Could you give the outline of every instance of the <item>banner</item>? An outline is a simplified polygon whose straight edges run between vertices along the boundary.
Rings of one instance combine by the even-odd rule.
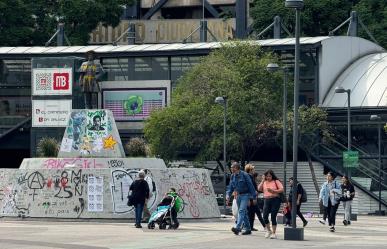
[[[66,127],[68,123],[69,116],[71,112],[72,108],[72,100],[32,100],[32,127]]]
[[[43,95],[72,95],[72,87],[73,77],[72,68],[41,68],[37,69],[32,69],[32,96]]]
[[[116,121],[142,121],[148,118],[150,114],[153,110],[162,108],[166,106],[167,92],[167,88],[153,88],[151,89],[137,89],[115,90],[104,90],[102,96],[103,94],[103,108],[111,110]]]

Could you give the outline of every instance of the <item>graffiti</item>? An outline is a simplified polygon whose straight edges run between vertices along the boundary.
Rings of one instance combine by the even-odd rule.
[[[130,186],[133,182],[138,176],[139,169],[135,170],[123,169],[114,169],[111,176],[112,178],[112,185],[111,189],[112,193],[113,211],[116,213],[126,213],[132,211],[133,207],[127,206],[127,197],[129,194],[129,190]],[[145,178],[149,186],[150,192],[150,197],[148,201],[147,205],[149,209],[155,205],[157,197],[157,190],[155,182],[154,182],[152,174],[150,170],[145,170],[146,175]]]
[[[32,197],[32,201],[34,201],[36,195],[36,190],[40,190],[43,189],[45,183],[43,175],[40,172],[36,171],[29,175],[28,180],[28,187],[33,190]]]
[[[209,187],[206,182],[194,181],[188,181],[190,182],[185,182],[179,185],[178,193],[182,198],[187,200],[188,201],[184,203],[188,203],[189,210],[191,214],[194,218],[196,218],[200,217],[200,208],[198,205],[198,199],[197,201],[198,196],[203,196],[212,194],[211,193]]]
[[[73,195],[72,191],[69,189],[72,187],[68,186],[67,185],[68,181],[69,181],[68,177],[68,173],[67,171],[63,171],[61,174],[61,178],[59,180],[58,177],[55,181],[55,187],[60,190],[55,195],[54,197],[61,198],[71,198]]]
[[[138,176],[139,169],[120,168],[119,165],[127,163],[126,159],[104,159],[103,164],[112,167],[103,169],[66,167],[62,169],[40,169],[36,170],[20,169],[9,171],[0,168],[0,175],[4,175],[0,184],[0,215],[5,216],[76,218],[126,218],[134,216],[133,207],[127,207],[127,198],[131,184]],[[184,208],[180,215],[185,218],[199,218],[215,217],[220,215],[207,170],[197,169],[190,170],[186,169],[143,169],[146,175],[145,179],[150,189],[151,195],[147,205],[151,213],[161,201],[168,189],[172,187],[176,188],[178,193],[184,201]],[[77,160],[80,164],[84,162]]]
[[[43,163],[43,168],[48,169],[62,169],[66,167],[67,166],[73,166],[79,168],[85,169],[90,168],[104,168],[104,164],[95,159],[87,158],[72,158],[62,159],[58,158],[58,159],[51,158],[49,159],[45,159]]]
[[[113,168],[122,167],[126,164],[124,162],[123,160],[119,160],[113,159],[115,160],[110,160],[107,162],[109,167]]]
[[[77,171],[79,172],[72,171],[71,174],[71,183],[73,183],[75,184],[74,189],[75,196],[81,196],[83,192],[83,185],[81,184],[82,178],[82,171],[81,169]]]

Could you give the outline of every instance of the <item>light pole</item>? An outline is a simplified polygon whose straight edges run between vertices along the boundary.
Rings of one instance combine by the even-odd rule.
[[[297,197],[297,172],[298,150],[298,120],[299,116],[298,112],[299,106],[299,83],[300,43],[300,14],[301,10],[304,6],[303,0],[285,0],[285,7],[295,9],[296,15],[295,38],[295,54],[294,77],[294,110],[293,133],[293,182],[292,199],[293,207],[296,207]],[[304,232],[303,228],[296,228],[296,221],[297,209],[292,207],[291,213],[292,219],[292,228],[285,227],[284,238],[286,240],[304,240]]]
[[[381,210],[381,197],[382,183],[381,185],[382,177],[382,168],[381,149],[381,125],[380,120],[381,120],[380,116],[376,115],[371,115],[370,119],[371,121],[375,121],[377,122],[378,136],[378,157],[379,175],[379,197],[378,195],[379,201],[379,207],[378,211],[375,211],[375,215],[384,216],[385,214],[385,212]]]
[[[286,195],[286,187],[287,177],[286,173],[287,163],[287,94],[288,74],[288,68],[286,67],[279,67],[279,65],[275,63],[269,63],[266,68],[268,72],[272,73],[280,70],[284,72],[283,80],[284,78],[283,85],[283,144],[282,142],[283,148],[282,150],[283,154],[283,175],[284,189],[285,197]]]
[[[336,87],[335,89],[335,93],[347,93],[347,104],[348,102],[347,109],[347,151],[351,151],[351,111],[350,113],[351,107],[351,90],[349,89],[345,89],[342,87]],[[354,221],[358,220],[357,219],[357,215],[356,214],[352,214],[352,210],[350,207],[350,219]],[[347,168],[347,175],[350,179],[351,177],[351,168]]]
[[[350,151],[351,149],[351,116],[350,107],[351,109],[350,102],[350,98],[351,90],[349,89],[345,89],[342,87],[336,87],[335,89],[335,93],[347,93],[348,104],[347,111],[347,137],[348,135],[347,150]],[[348,172],[349,174],[351,173],[349,172]]]
[[[227,187],[226,182],[227,175],[226,168],[227,168],[226,163],[227,158],[226,155],[226,132],[227,112],[227,97],[225,96],[221,97],[217,97],[216,96],[215,103],[222,105],[224,108],[224,114],[223,133],[223,167],[224,175],[223,180],[224,188],[223,197],[223,201],[224,215],[226,212],[226,191]]]

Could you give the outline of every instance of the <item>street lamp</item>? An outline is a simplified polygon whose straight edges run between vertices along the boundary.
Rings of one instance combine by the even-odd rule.
[[[227,175],[226,170],[226,157],[226,131],[227,111],[227,97],[225,96],[221,97],[216,97],[215,102],[216,103],[222,105],[224,108],[224,114],[223,133],[223,167],[224,175],[223,180],[224,186],[223,201],[224,215],[226,212],[226,188],[227,190],[226,179]]]
[[[286,67],[279,67],[279,65],[275,63],[269,63],[266,68],[268,72],[273,73],[277,71],[283,71],[284,75],[283,80],[284,78],[283,87],[283,151],[282,149],[283,155],[283,171],[284,187],[284,192],[286,197],[286,181],[287,177],[286,173],[287,163],[287,94],[288,74],[288,68]]]
[[[298,150],[298,121],[299,115],[298,111],[299,107],[299,86],[300,52],[300,12],[304,5],[303,0],[285,0],[285,7],[295,9],[296,15],[295,38],[295,54],[294,77],[294,109],[293,132],[293,182],[292,199],[293,207],[291,211],[292,221],[292,228],[285,227],[284,234],[284,240],[304,240],[304,232],[303,228],[296,228],[296,221],[297,209],[295,208],[297,200],[296,193],[297,195],[297,172]]]
[[[381,120],[380,116],[376,115],[371,115],[370,120],[373,121],[377,122],[378,136],[378,157],[379,175],[379,210],[377,211],[375,211],[375,215],[385,216],[385,212],[381,210],[381,197],[382,183],[381,185],[382,177],[382,169],[381,150],[381,125],[380,120]]]
[[[348,102],[347,109],[347,151],[351,151],[351,114],[350,109],[351,111],[351,104],[350,106],[351,101],[351,97],[350,99],[351,94],[351,90],[349,89],[344,89],[344,88],[340,86],[335,88],[335,93],[347,93],[347,104]],[[356,214],[352,214],[352,210],[350,207],[350,214],[351,220],[357,221],[357,216]],[[351,168],[347,168],[347,175],[350,179],[351,175]]]
[[[348,104],[347,111],[347,129],[348,129],[347,133],[348,139],[347,146],[347,150],[350,151],[351,149],[351,116],[350,107],[351,109],[350,102],[350,98],[351,90],[349,89],[345,89],[342,87],[336,87],[335,89],[335,93],[347,93]]]

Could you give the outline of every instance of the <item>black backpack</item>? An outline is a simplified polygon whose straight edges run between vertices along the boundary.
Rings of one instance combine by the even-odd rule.
[[[301,200],[302,204],[303,203],[307,202],[307,193],[301,184],[302,191]]]

